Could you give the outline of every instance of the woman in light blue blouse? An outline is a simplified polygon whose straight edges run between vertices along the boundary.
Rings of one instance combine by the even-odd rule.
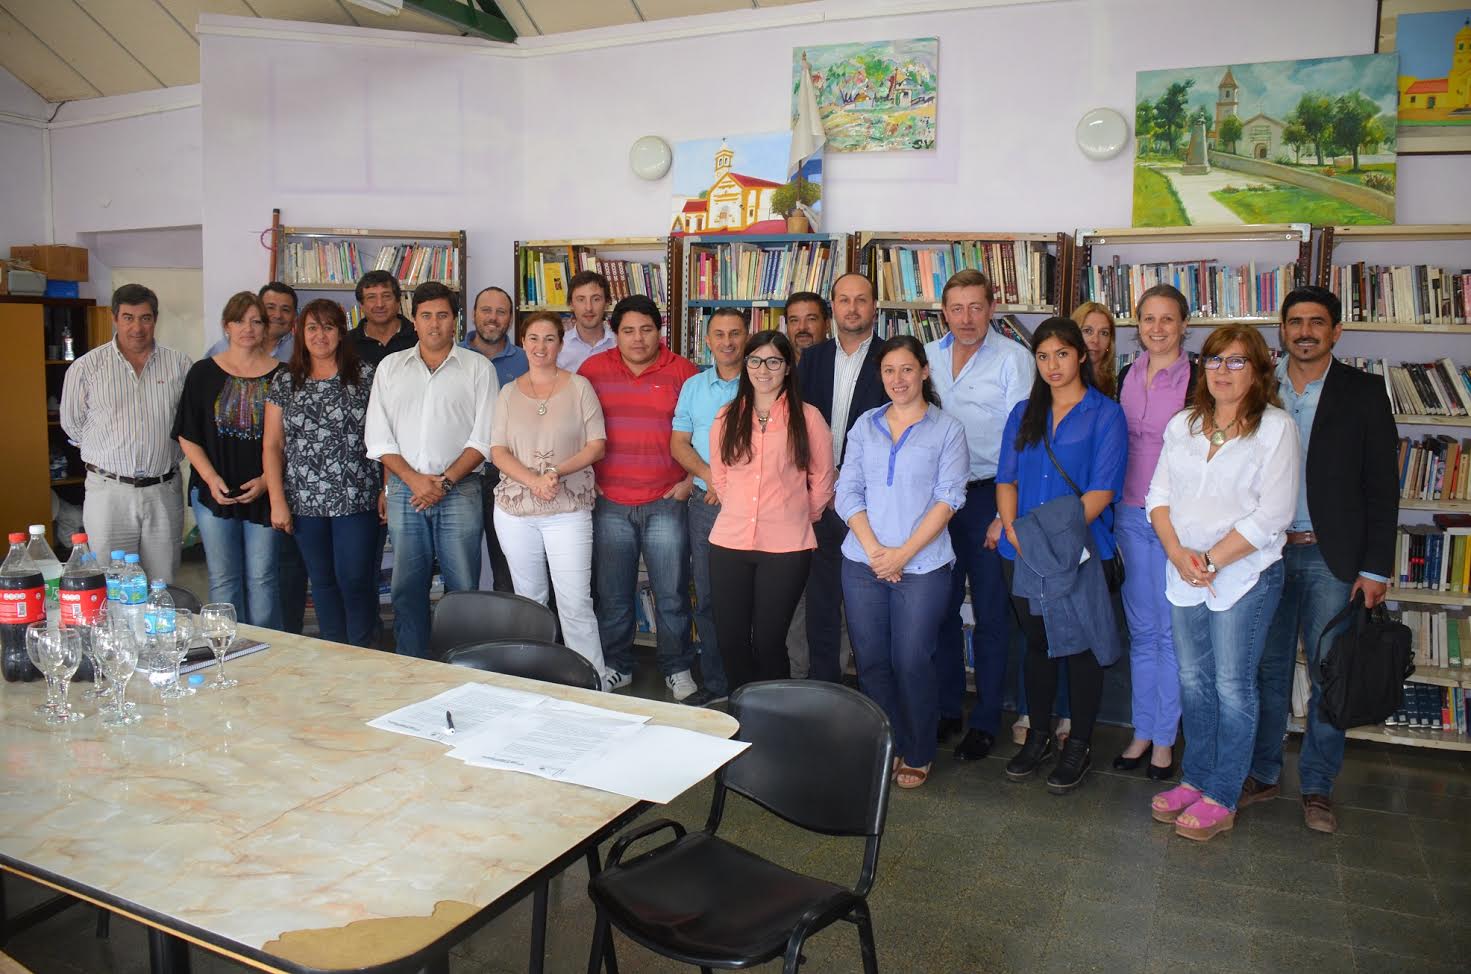
[[[1005,558],[1003,569],[1011,588],[1017,559],[1024,559],[1013,523],[1049,501],[1074,494],[1080,499],[1088,529],[1087,556],[1106,561],[1115,556],[1112,503],[1123,484],[1127,453],[1127,428],[1121,407],[1095,387],[1088,352],[1079,326],[1067,318],[1051,317],[1039,325],[1032,338],[1037,372],[1030,398],[1013,409],[1004,428],[997,477],[998,517],[986,539]],[[1057,766],[1047,780],[1049,790],[1063,795],[1080,783],[1090,766],[1091,737],[1102,694],[1103,668],[1115,662],[1120,649],[1111,603],[1099,582],[1100,603],[1087,633],[1098,633],[1091,649],[1078,647],[1076,638],[1063,645],[1035,609],[1032,599],[1011,597],[1026,638],[1025,681],[1030,712],[1034,715],[1050,714],[1062,658],[1067,658],[1072,728]],[[1026,741],[1006,769],[1007,777],[1020,781],[1032,775],[1054,752],[1050,722],[1044,719],[1028,730]]]
[[[881,379],[892,402],[860,415],[847,436],[844,464],[836,487],[835,508],[850,529],[843,545],[842,583],[848,623],[861,689],[883,708],[894,730],[898,755],[894,778],[901,789],[923,785],[937,747],[935,729],[939,717],[936,676],[932,660],[940,622],[948,600],[954,555],[946,525],[964,503],[969,464],[963,424],[942,412],[931,383],[924,346],[912,336],[900,336],[886,341],[879,353]]]

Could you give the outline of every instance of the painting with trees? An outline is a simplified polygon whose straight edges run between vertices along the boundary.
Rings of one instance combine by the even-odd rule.
[[[1385,224],[1393,222],[1396,176],[1397,61],[1393,54],[1368,55],[1138,72],[1136,85],[1133,220],[1135,226],[1209,225],[1243,223]]]
[[[938,50],[938,38],[915,39],[829,45],[793,49],[792,112],[795,118],[797,85],[804,67],[810,74],[826,136],[826,152],[842,152],[931,149],[935,146]]]

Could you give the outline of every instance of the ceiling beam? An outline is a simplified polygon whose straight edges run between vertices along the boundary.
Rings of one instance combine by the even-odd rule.
[[[512,44],[517,38],[516,30],[502,14],[493,0],[405,0],[405,5],[437,19],[450,23],[469,35]]]

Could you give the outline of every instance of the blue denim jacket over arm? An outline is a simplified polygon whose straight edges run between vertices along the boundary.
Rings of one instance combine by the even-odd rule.
[[[1050,657],[1059,658],[1092,650],[1100,665],[1111,666],[1123,653],[1113,606],[1096,547],[1092,542],[1081,499],[1070,493],[1045,502],[1014,521],[1013,526],[1023,554],[1016,558],[1012,589],[1015,596],[1028,599],[1032,610],[1043,617]],[[1080,565],[1079,560],[1086,546],[1091,556]]]

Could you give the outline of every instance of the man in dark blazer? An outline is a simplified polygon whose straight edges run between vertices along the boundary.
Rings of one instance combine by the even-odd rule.
[[[1338,826],[1329,795],[1342,763],[1345,734],[1321,719],[1320,639],[1326,652],[1342,626],[1322,639],[1327,623],[1361,592],[1369,608],[1383,602],[1394,563],[1398,510],[1397,429],[1383,379],[1336,361],[1331,352],[1342,331],[1340,300],[1321,287],[1301,287],[1286,295],[1281,312],[1282,359],[1277,370],[1282,403],[1298,425],[1304,464],[1298,507],[1283,553],[1286,574],[1280,603],[1270,626],[1258,676],[1260,713],[1252,766],[1239,801],[1240,807],[1277,796],[1299,636],[1304,644],[1312,686],[1299,762],[1300,789],[1306,826],[1320,832],[1334,832]]]
[[[808,348],[798,361],[797,376],[804,401],[816,405],[833,431],[834,461],[841,467],[847,432],[861,414],[888,401],[879,374],[878,349],[882,341],[875,339],[876,291],[872,282],[862,274],[850,273],[837,278],[830,293],[835,337]],[[806,616],[810,678],[834,682],[841,681],[840,640],[843,600],[841,582],[841,547],[848,529],[830,505],[814,528],[818,545],[812,560],[806,594]]]

